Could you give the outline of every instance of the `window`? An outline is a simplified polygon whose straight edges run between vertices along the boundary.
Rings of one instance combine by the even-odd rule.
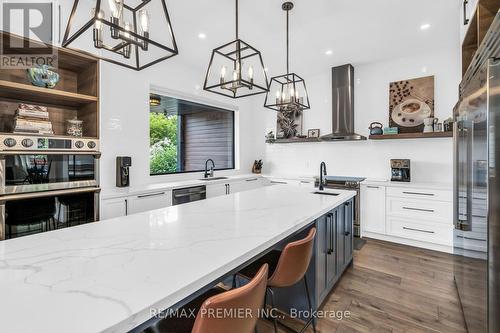
[[[206,159],[212,159],[215,163],[215,170],[234,169],[234,112],[232,111],[170,97],[151,94],[150,99],[150,175],[156,175],[204,171]]]

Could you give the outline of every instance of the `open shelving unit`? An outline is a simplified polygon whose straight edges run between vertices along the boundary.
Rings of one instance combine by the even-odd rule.
[[[47,107],[55,136],[66,136],[67,120],[76,118],[83,121],[83,137],[99,139],[99,62],[97,58],[89,55],[66,49],[54,47],[57,54],[58,67],[54,69],[60,76],[60,80],[54,89],[39,87],[32,85],[29,80],[25,69],[12,69],[0,68],[0,134],[13,133],[15,113],[20,103],[33,104]],[[7,38],[18,39],[20,43],[29,41],[23,37],[0,31],[0,36],[5,44]],[[30,55],[30,50],[26,48],[26,54]],[[36,43],[34,40],[29,43]]]
[[[384,140],[411,139],[434,138],[448,138],[453,137],[453,132],[435,132],[431,133],[406,133],[382,135],[370,135],[369,138],[371,140]]]
[[[500,1],[496,0],[479,0],[476,11],[470,21],[469,26],[462,45],[462,75],[465,75],[475,55],[495,17],[499,10],[500,5]]]

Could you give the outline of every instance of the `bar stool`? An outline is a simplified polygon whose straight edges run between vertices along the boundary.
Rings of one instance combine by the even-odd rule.
[[[268,265],[264,264],[258,271],[254,278],[245,286],[227,291],[221,288],[215,288],[195,299],[179,310],[179,313],[183,313],[190,314],[196,312],[196,317],[186,316],[179,318],[172,317],[164,319],[152,326],[146,329],[143,333],[230,333],[252,333],[255,329],[260,311],[263,307],[268,275]],[[251,309],[251,314],[245,312]],[[227,312],[232,315],[226,316]],[[242,308],[244,311],[239,313]]]
[[[311,315],[303,328],[300,332],[304,332],[312,323],[314,332],[316,332],[316,326],[314,320],[311,299],[306,274],[311,260],[316,232],[316,228],[312,228],[304,239],[287,244],[283,251],[274,250],[264,256],[242,270],[237,275],[245,279],[250,280],[256,273],[261,264],[268,263],[270,276],[267,285],[267,290],[270,295],[272,308],[275,309],[275,301],[273,288],[284,288],[292,286],[302,280],[304,281],[304,286],[309,308]],[[276,317],[273,319],[274,331],[278,332],[278,321]],[[279,324],[292,331],[294,330],[282,323]],[[237,282],[234,279],[233,285]]]

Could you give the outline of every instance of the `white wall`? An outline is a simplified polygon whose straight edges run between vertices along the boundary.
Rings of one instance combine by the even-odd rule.
[[[236,121],[246,125],[237,128],[236,132],[237,148],[237,166],[240,165],[240,170],[216,172],[221,175],[250,172],[253,161],[256,157],[256,152],[252,143],[254,139],[253,135],[254,129],[250,118],[251,113],[249,100],[234,101],[227,98],[220,98],[214,94],[207,93],[202,90],[204,76],[204,72],[200,70],[194,70],[181,62],[180,57],[176,57],[148,69],[138,72],[107,63],[101,61],[101,147],[102,153],[101,164],[101,185],[103,189],[115,187],[115,162],[116,156],[132,156],[132,167],[130,171],[131,185],[141,185],[158,182],[165,182],[184,179],[200,178],[202,173],[158,176],[149,176],[149,94],[151,86],[156,86],[190,95],[204,102],[222,103],[231,105],[239,109],[236,113]]]
[[[384,179],[390,178],[389,159],[394,158],[411,158],[413,181],[452,182],[452,138],[439,139],[426,139],[383,141],[309,143],[291,144],[278,144],[261,146],[265,162],[264,173],[280,175],[318,175],[320,161],[326,161],[329,175],[361,176]],[[434,52],[430,50],[422,54],[400,59],[366,64],[355,64],[355,128],[357,133],[368,136],[368,125],[374,121],[379,121],[388,126],[389,82],[431,75],[435,75],[435,116],[442,120],[452,116],[452,110],[458,98],[458,86],[460,78],[458,37],[455,47]],[[320,128],[322,136],[331,132],[331,71],[325,68],[325,73],[314,77],[306,77],[312,108],[304,113],[304,132],[311,128]],[[261,131],[261,136],[265,135],[267,129],[276,129],[276,115],[270,110],[260,110],[259,115],[264,118],[265,126]]]

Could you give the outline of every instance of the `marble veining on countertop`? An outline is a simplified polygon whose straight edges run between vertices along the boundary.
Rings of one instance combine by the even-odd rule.
[[[151,318],[151,308],[165,309],[169,307],[299,230],[330,210],[354,196],[356,192],[335,190],[339,196],[327,196],[312,194],[310,189],[283,185],[263,187],[233,194],[108,220],[0,242],[0,307],[2,332],[42,332],[60,333],[126,332]]]

